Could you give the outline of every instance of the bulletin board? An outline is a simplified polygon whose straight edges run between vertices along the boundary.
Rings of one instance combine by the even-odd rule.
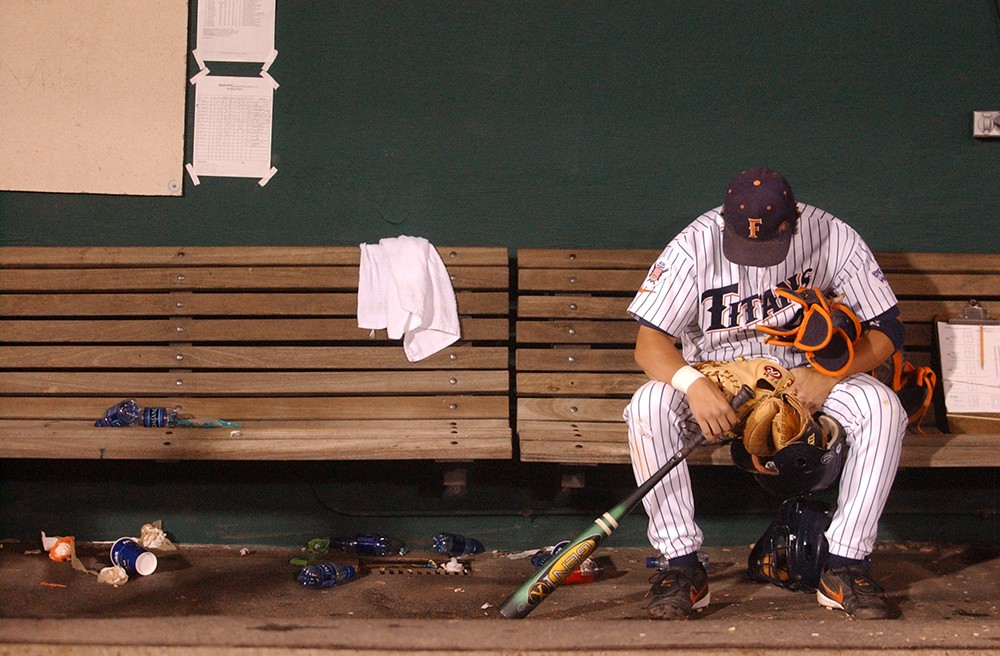
[[[0,190],[167,196],[179,196],[182,192],[184,146],[188,5],[186,0],[2,0],[0,8]]]

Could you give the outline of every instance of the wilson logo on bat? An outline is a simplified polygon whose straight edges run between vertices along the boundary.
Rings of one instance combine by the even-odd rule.
[[[580,542],[571,550],[567,550],[557,556],[545,576],[533,585],[528,593],[528,603],[533,606],[540,603],[567,577],[580,566],[589,555],[595,551],[600,540],[596,536]]]

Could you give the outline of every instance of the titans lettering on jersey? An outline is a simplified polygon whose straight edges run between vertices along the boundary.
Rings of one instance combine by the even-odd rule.
[[[789,307],[792,302],[774,293],[774,289],[769,289],[739,299],[739,284],[735,283],[724,287],[712,289],[702,293],[701,298],[704,310],[710,319],[705,325],[705,331],[726,330],[750,326],[768,320]],[[812,268],[779,283],[778,286],[789,290],[796,290],[810,285]]]

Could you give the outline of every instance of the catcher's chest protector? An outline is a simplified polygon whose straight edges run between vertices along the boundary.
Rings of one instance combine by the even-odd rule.
[[[783,588],[799,591],[815,591],[828,555],[828,543],[824,534],[832,520],[832,507],[828,503],[800,498],[792,498],[782,503],[775,518],[752,548],[748,561],[748,574],[753,581],[769,582]]]

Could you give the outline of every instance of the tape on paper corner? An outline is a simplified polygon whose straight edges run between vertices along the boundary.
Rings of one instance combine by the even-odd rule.
[[[197,48],[191,51],[193,56],[195,60],[198,65],[199,69],[205,69],[206,67],[204,61],[201,56],[200,49]]]
[[[210,70],[207,68],[203,68],[190,79],[190,84],[195,85],[209,74]]]
[[[193,164],[189,163],[185,165],[185,167],[191,179],[193,184],[196,186],[200,185],[200,180],[194,169]]]
[[[272,89],[276,89],[280,86],[274,78],[268,73],[263,69],[260,74],[260,77],[268,81],[271,85]]]
[[[267,72],[279,53],[276,49],[272,49],[272,51],[267,57],[263,63],[262,70],[263,72]]]
[[[270,180],[277,172],[277,168],[272,166],[266,175],[259,180],[258,184],[262,187],[266,185]]]

